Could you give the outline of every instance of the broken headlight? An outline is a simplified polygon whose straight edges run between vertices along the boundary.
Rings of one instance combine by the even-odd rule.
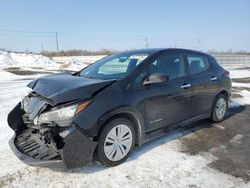
[[[73,106],[64,107],[56,109],[53,109],[47,112],[43,113],[35,119],[35,124],[49,124],[53,122],[57,123],[60,126],[69,126],[72,119],[73,118],[78,107],[78,105],[71,105]]]
[[[86,101],[81,104],[77,104],[65,107],[57,108],[51,110],[42,114],[35,118],[34,122],[36,125],[41,124],[50,124],[54,122],[60,126],[63,127],[69,126],[73,117],[77,114],[82,110],[83,110],[88,106],[90,105],[92,101],[90,100],[88,101]]]

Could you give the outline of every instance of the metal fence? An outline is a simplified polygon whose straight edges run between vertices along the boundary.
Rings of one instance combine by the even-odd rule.
[[[229,54],[210,54],[214,56],[219,63],[220,64],[224,67],[226,68],[243,67],[250,67],[250,55],[245,55]]]
[[[90,64],[106,56],[104,55],[95,55],[91,56],[64,56],[52,57],[52,60],[59,63],[69,63],[73,61],[77,61],[81,63],[85,63]]]

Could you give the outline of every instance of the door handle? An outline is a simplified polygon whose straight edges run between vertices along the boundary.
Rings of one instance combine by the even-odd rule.
[[[191,87],[191,84],[184,84],[179,88],[185,89]]]
[[[213,76],[209,79],[212,81],[213,81],[217,80],[217,76]]]

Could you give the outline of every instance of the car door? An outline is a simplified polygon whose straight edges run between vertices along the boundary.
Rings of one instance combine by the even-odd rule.
[[[206,55],[191,53],[187,53],[185,56],[186,61],[188,62],[190,75],[192,86],[192,90],[193,94],[192,99],[192,114],[193,118],[195,116],[208,115],[211,113],[211,109],[217,92],[218,92],[219,86],[216,73],[213,69],[212,65],[210,64]]]
[[[143,111],[146,130],[147,132],[171,125],[178,122],[188,119],[190,117],[191,99],[191,83],[190,79],[187,75],[185,63],[183,57],[182,53],[174,53],[170,54],[168,53],[160,56],[155,60],[153,62],[149,63],[145,70],[140,73],[136,79],[139,84],[135,88],[136,92],[140,97],[140,107],[143,106],[144,112]],[[157,83],[146,85],[141,84],[143,79],[155,73],[159,73],[169,77],[169,79],[167,82]]]

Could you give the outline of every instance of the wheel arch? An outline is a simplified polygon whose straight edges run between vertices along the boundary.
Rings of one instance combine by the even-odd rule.
[[[215,95],[212,107],[211,111],[210,116],[212,116],[213,110],[215,106],[217,98],[221,93],[222,95],[223,93],[224,97],[225,95],[228,100],[228,108],[229,106],[230,98],[230,94],[227,90],[223,89],[224,90],[221,90]]]
[[[123,110],[125,111],[114,112],[104,117],[100,123],[99,121],[99,126],[98,134],[96,138],[98,139],[106,123],[116,118],[125,118],[129,120],[133,123],[136,133],[136,137],[135,144],[137,145],[141,145],[142,143],[142,134],[143,130],[142,123],[140,119],[140,117],[138,117],[138,114],[132,111],[131,111]]]
[[[229,100],[230,99],[230,95],[228,91],[226,90],[220,90],[222,91],[218,92],[215,98],[216,98],[221,94],[222,94]]]

